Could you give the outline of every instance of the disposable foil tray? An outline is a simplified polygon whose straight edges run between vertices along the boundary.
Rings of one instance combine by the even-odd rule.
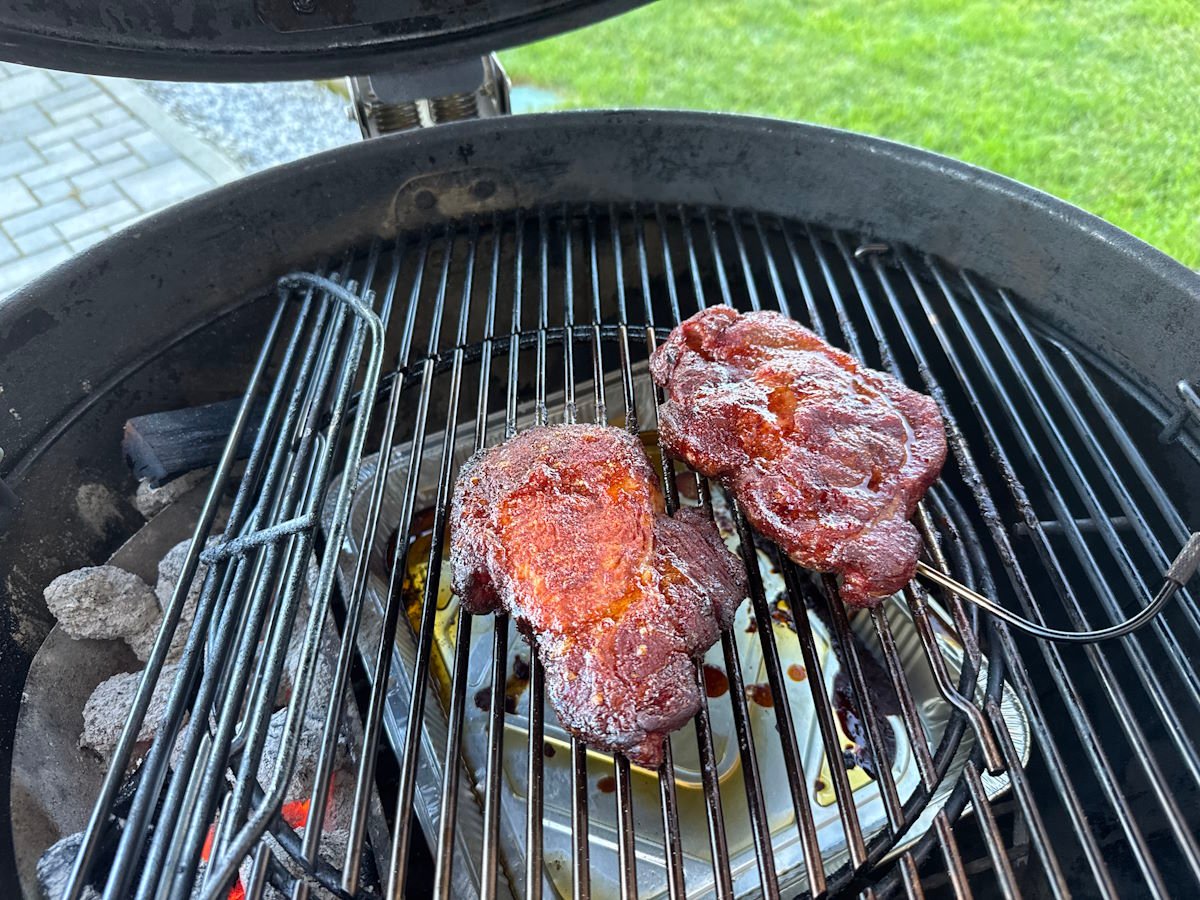
[[[473,617],[462,745],[468,778],[460,779],[453,886],[456,893],[476,896],[479,884],[494,619]],[[811,810],[827,873],[846,863],[848,853],[799,643],[785,615],[778,615],[773,625],[810,797]],[[519,677],[531,660],[531,649],[510,623],[508,706],[504,734],[499,832],[500,894],[523,894],[529,699]],[[439,588],[432,660],[414,804],[425,835],[436,835],[441,806],[441,773],[445,764],[450,667],[454,658],[458,605],[449,590],[449,565],[444,561]],[[735,896],[751,896],[760,887],[731,703],[718,689],[708,702]],[[546,703],[544,737],[544,888],[548,896],[571,897],[571,766],[569,738]],[[766,789],[765,799],[781,889],[804,889],[806,874],[790,791],[770,787],[787,776],[773,710],[749,701],[749,717]],[[689,724],[672,736],[685,879],[690,898],[713,895],[713,873],[695,729]],[[379,526],[373,535],[359,646],[370,672],[382,621],[393,530],[400,517],[411,446],[402,443],[393,450]],[[591,896],[602,899],[619,896],[617,815],[611,754],[588,751]],[[639,897],[663,897],[668,890],[657,774],[634,766],[631,771]],[[887,600],[897,647],[924,730],[935,747],[953,711],[939,692],[906,604],[897,597]],[[386,734],[399,754],[410,707],[416,645],[416,610],[398,625],[384,719]],[[338,573],[344,593],[349,588],[360,549],[377,457],[367,457],[361,468]],[[740,607],[733,627],[745,686],[766,686],[767,676],[748,601]],[[975,743],[968,729],[945,779],[894,854],[919,841],[947,800]],[[848,771],[862,831],[868,839],[887,825],[879,787],[859,766]],[[892,771],[901,803],[919,788],[920,779],[912,748],[898,714],[883,717],[896,737]],[[444,433],[430,433],[425,440],[413,519],[434,507]],[[808,613],[826,692],[836,706],[841,669],[827,624],[811,609]],[[1016,695],[1005,685],[999,705],[1021,760],[1028,758],[1029,724]],[[957,682],[965,656],[946,612],[931,602],[931,614],[945,626],[934,630],[951,675]],[[865,665],[882,669],[882,653],[869,616],[857,614],[850,619]],[[634,370],[639,422],[654,423],[653,388],[643,366]],[[769,554],[757,551],[769,603],[786,596],[783,580]],[[475,422],[462,422],[453,435],[456,468],[473,453]],[[593,422],[592,385],[577,387],[576,421]],[[719,491],[714,491],[714,510],[727,542],[736,553],[737,543]],[[980,774],[989,799],[1008,790],[1008,777]],[[489,446],[504,439],[504,415],[489,416],[486,432]],[[720,643],[708,652],[705,665],[724,672]],[[562,398],[549,397],[549,422],[562,422]],[[623,396],[618,375],[605,380],[607,397]],[[533,423],[533,403],[518,410],[522,429]],[[981,697],[987,678],[986,658],[976,679]]]

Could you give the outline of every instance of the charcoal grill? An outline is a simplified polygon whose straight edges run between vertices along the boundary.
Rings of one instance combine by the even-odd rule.
[[[480,447],[537,422],[597,419],[653,436],[656,395],[643,376],[646,356],[674,323],[708,304],[781,309],[866,361],[933,395],[946,417],[952,459],[918,519],[930,565],[1031,620],[1076,631],[1121,621],[1149,602],[1195,521],[1199,278],[1136,240],[1077,210],[1007,180],[908,147],[810,126],[698,113],[571,113],[466,122],[370,141],[252,177],[151,218],[44,277],[0,308],[6,481],[22,503],[0,541],[6,572],[5,729],[14,729],[25,668],[46,626],[39,591],[62,568],[102,560],[133,527],[120,507],[97,530],[77,501],[81,484],[127,492],[129,477],[114,447],[121,421],[135,413],[242,395],[229,447],[259,414],[258,439],[238,478],[232,448],[218,464],[187,567],[209,563],[197,619],[161,734],[132,778],[124,774],[137,726],[128,727],[89,822],[71,897],[93,882],[108,896],[224,896],[238,877],[250,897],[281,889],[293,896],[753,896],[1172,896],[1200,882],[1196,827],[1198,678],[1189,658],[1200,640],[1200,614],[1186,589],[1144,630],[1115,642],[1076,648],[1033,640],[942,590],[917,584],[875,612],[848,615],[831,584],[779,563],[782,593],[769,592],[771,553],[719,491],[676,468],[662,481],[668,501],[726,510],[750,573],[749,636],[725,635],[716,653],[729,683],[673,741],[662,770],[646,774],[572,742],[556,756],[536,662],[518,715],[505,709],[515,637],[507,621],[439,610],[446,507],[461,444]],[[325,816],[337,728],[352,704],[363,718],[349,846],[330,860],[315,826],[300,834],[279,817],[293,740],[268,784],[254,776],[291,631],[304,632],[307,664],[289,705],[289,730],[323,734],[307,821]],[[873,769],[868,784],[851,784],[835,692],[819,674],[834,665],[845,674],[845,700],[861,718],[856,764]],[[164,58],[127,45],[86,61],[161,75]],[[323,629],[337,634],[336,680],[313,686],[313,665]],[[911,748],[915,784],[900,788],[888,760],[888,728]],[[685,805],[675,772],[686,743],[698,754],[697,804]],[[464,765],[471,702],[486,716],[483,763]],[[714,741],[717,716],[731,720],[736,779],[723,775]],[[205,547],[218,502],[228,489],[236,495],[223,539]],[[147,700],[174,627],[170,611],[139,696]],[[433,491],[426,541],[408,548],[423,490]],[[424,562],[425,581],[412,604],[403,590],[410,553]],[[309,561],[320,570],[308,615],[296,615]],[[800,745],[796,709],[815,720],[818,755]],[[836,839],[815,822],[826,773]],[[700,810],[702,841],[684,844],[683,808]],[[373,608],[367,586],[379,557],[387,588]],[[761,655],[761,685],[743,676],[748,645]],[[926,703],[945,706],[944,727],[928,729]],[[792,683],[782,662],[801,657],[808,677]],[[878,826],[863,826],[866,795],[881,809]],[[908,651],[935,691],[921,696]],[[467,681],[483,653],[483,695]],[[102,433],[114,434],[111,456],[96,449]],[[392,650],[407,641],[409,668]],[[2,865],[16,877],[8,840]]]

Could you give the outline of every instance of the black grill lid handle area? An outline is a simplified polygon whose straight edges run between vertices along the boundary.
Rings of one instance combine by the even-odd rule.
[[[116,76],[183,81],[253,81],[326,78],[368,73],[487,53],[568,31],[645,4],[649,0],[171,0],[107,0],[101,4],[92,0],[11,0],[0,5],[0,60],[34,66]]]

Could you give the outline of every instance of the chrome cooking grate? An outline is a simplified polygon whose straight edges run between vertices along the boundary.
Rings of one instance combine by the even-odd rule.
[[[1153,439],[1167,419],[1122,379],[1022,312],[1017,299],[933,258],[797,223],[710,209],[549,210],[457,225],[349,256],[337,267],[286,280],[230,446],[265,393],[264,426],[239,482],[224,539],[202,550],[234,462],[223,459],[190,556],[77,861],[73,898],[87,880],[106,886],[105,896],[188,897],[201,880],[207,897],[225,896],[242,868],[248,896],[275,888],[359,896],[426,890],[412,814],[426,806],[434,894],[448,897],[468,871],[483,897],[562,890],[580,898],[608,891],[590,858],[604,850],[594,831],[599,802],[613,804],[617,894],[635,896],[648,869],[659,865],[668,897],[698,891],[691,856],[710,860],[704,883],[715,896],[839,891],[920,896],[926,891],[1168,896],[1167,884],[1200,883],[1197,732],[1200,680],[1187,661],[1200,636],[1200,615],[1187,592],[1144,631],[1113,644],[1066,649],[1027,640],[946,595],[911,586],[900,601],[850,618],[831,585],[783,564],[786,610],[767,593],[754,538],[734,505],[731,518],[751,575],[751,612],[776,728],[756,732],[742,672],[746,643],[726,633],[717,651],[731,685],[671,742],[696,742],[708,848],[682,847],[673,753],[668,751],[652,812],[663,836],[652,861],[639,841],[635,773],[624,759],[601,763],[572,741],[568,782],[546,781],[547,719],[538,664],[529,673],[521,860],[502,854],[506,699],[511,637],[505,616],[473,623],[491,634],[485,758],[478,772],[458,764],[468,703],[472,618],[459,611],[446,658],[435,640],[446,513],[460,431],[477,447],[534,423],[587,416],[651,430],[655,396],[638,375],[651,348],[675,322],[709,303],[781,309],[874,366],[937,398],[947,422],[952,458],[918,518],[931,563],[1034,620],[1081,629],[1116,622],[1147,602],[1186,535],[1187,494],[1162,473],[1195,471],[1197,453],[1185,435],[1165,446]],[[832,853],[814,823],[814,778],[799,742],[783,661],[798,652],[809,674],[807,696],[826,759],[841,760],[843,745],[808,606],[822,614],[863,724],[863,759],[889,758],[874,667],[897,700],[893,724],[912,749],[917,783],[902,792],[885,764],[866,791],[883,809],[879,828],[863,828],[862,800],[841,764],[828,766],[842,847]],[[354,701],[349,691],[362,649],[367,678],[349,844],[332,865],[321,839],[338,736]],[[128,782],[123,772],[197,562],[209,562],[192,632],[157,741]],[[422,477],[434,494],[421,601],[405,609],[406,542],[397,540],[377,621],[366,598],[374,541],[413,532]],[[306,643],[272,784],[256,779],[287,643],[303,627]],[[302,728],[322,732],[306,828],[300,836],[278,816]],[[948,718],[931,733],[896,641],[907,627]],[[567,872],[547,876],[547,802],[569,806]],[[713,741],[714,715],[728,703],[741,778],[720,778]],[[329,607],[336,613],[338,657],[332,686],[309,696]],[[767,798],[787,788],[798,861],[782,857]],[[347,528],[357,472],[365,450],[375,450],[360,491],[362,529]],[[412,668],[399,680],[393,650],[411,627]],[[399,514],[383,519],[389,473],[400,473]],[[753,845],[751,871],[734,868],[738,828]],[[1032,735],[1024,748],[1004,700],[1012,694]],[[480,856],[467,860],[459,837],[478,818]],[[611,775],[615,797],[598,800],[592,785],[598,764]],[[422,759],[441,779],[432,799],[421,788]],[[358,537],[363,548],[340,573],[337,551]],[[710,509],[722,499],[701,482],[695,496]],[[386,797],[386,822],[372,814],[377,783]],[[669,505],[679,503],[675,476],[663,480]],[[319,574],[302,610],[310,559]],[[772,627],[782,608],[796,637]],[[783,770],[763,766],[775,741]]]

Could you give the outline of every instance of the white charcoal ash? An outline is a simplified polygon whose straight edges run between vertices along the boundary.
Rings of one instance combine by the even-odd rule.
[[[83,832],[78,832],[61,839],[46,850],[39,859],[36,868],[36,875],[39,888],[45,900],[61,900],[66,891],[67,882],[83,839]],[[100,893],[90,885],[86,885],[80,896],[82,900],[100,900]]]
[[[311,599],[316,589],[319,572],[314,560],[310,559],[295,616],[276,696],[277,707],[285,706],[290,700],[311,613]],[[324,690],[326,696],[331,686],[332,668],[335,664],[338,650],[332,618],[327,612],[320,647],[317,657],[317,669],[314,675],[314,690]]]
[[[161,612],[165,612],[171,601],[183,567],[191,542],[190,538],[182,541],[167,552],[158,564],[158,579],[154,590]],[[168,654],[168,660],[177,660],[181,657],[194,617],[208,567],[204,562],[198,562],[184,604],[183,611],[174,633]],[[219,534],[208,538],[205,547],[211,547],[220,541]]]
[[[98,685],[85,704],[83,711],[83,729],[79,739],[79,746],[96,752],[106,764],[110,761],[134,699],[142,675],[141,671],[115,675]],[[175,679],[177,665],[168,662],[164,667],[155,685],[150,703],[138,734],[138,742],[131,762],[144,756],[155,736]]]
[[[316,769],[327,708],[332,701],[330,697],[336,658],[336,642],[329,634],[323,634],[313,676],[313,680],[298,737],[295,768],[285,796],[285,803],[306,799]],[[280,751],[288,711],[286,705],[271,716],[258,773],[261,785],[269,786]],[[346,756],[345,727],[337,735],[337,760]]]
[[[214,470],[211,466],[186,473],[154,489],[148,480],[140,482],[133,499],[134,505],[147,520],[151,518],[211,476]]]
[[[58,576],[44,589],[44,597],[48,607],[66,634],[75,639],[123,639],[142,661],[148,657],[161,620],[161,614],[155,593],[139,576],[114,566],[103,565],[83,568]]]

